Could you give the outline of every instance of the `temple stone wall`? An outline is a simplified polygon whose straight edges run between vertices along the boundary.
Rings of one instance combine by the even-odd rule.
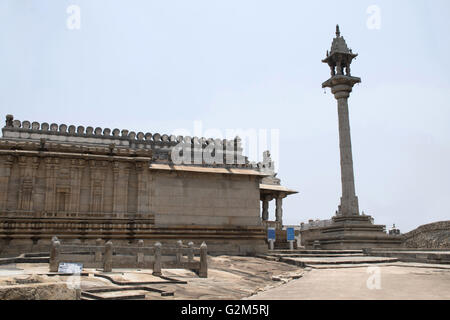
[[[28,252],[47,252],[51,237],[56,236],[65,243],[95,243],[96,239],[112,240],[117,246],[142,240],[150,246],[157,241],[174,244],[179,240],[197,243],[206,242],[210,253],[243,254],[266,251],[265,234],[260,215],[260,178],[267,175],[259,170],[262,165],[251,163],[243,156],[239,138],[228,140],[163,135],[115,129],[62,125],[15,120],[8,114],[0,143],[0,256],[8,256]],[[172,152],[179,144],[208,152],[218,161],[214,163],[186,164],[180,169],[171,159]],[[230,154],[235,163],[228,164],[218,160]]]
[[[117,218],[126,213],[149,213],[150,195],[148,188],[149,171],[146,165],[133,162],[125,162],[98,160],[88,160],[73,158],[42,156],[20,156],[16,157],[0,156],[0,175],[1,187],[0,207],[6,215],[10,212],[18,216],[83,216],[88,215],[92,217],[105,213],[114,214]]]
[[[126,214],[139,214],[141,218],[151,215],[155,215],[155,225],[207,225],[256,226],[261,225],[258,177],[244,175],[240,176],[212,174],[150,171],[146,163],[104,161],[47,157],[21,156],[11,159],[0,155],[0,174],[2,194],[6,193],[7,197],[0,197],[0,207],[4,209],[4,213],[15,216],[102,217],[106,213],[118,218],[122,217]]]
[[[152,175],[152,200],[151,211],[155,213],[155,225],[172,225],[176,224],[195,225],[207,225],[224,226],[228,225],[239,226],[261,226],[259,192],[259,182],[257,177],[213,174],[179,173],[169,173],[159,172]]]

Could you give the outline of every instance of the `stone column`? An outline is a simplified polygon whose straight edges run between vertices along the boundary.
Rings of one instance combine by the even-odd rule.
[[[73,159],[71,162],[71,179],[72,179],[71,183],[70,198],[70,202],[69,211],[78,213],[80,210],[81,183],[84,164],[84,160]]]
[[[269,215],[269,210],[268,212],[269,206],[269,198],[266,196],[265,195],[262,201],[262,220],[264,221],[268,221]]]
[[[207,278],[208,272],[207,253],[207,246],[205,242],[203,242],[200,247],[200,262],[199,277],[202,278]]]
[[[152,274],[156,276],[161,276],[162,274],[161,270],[162,266],[162,262],[161,243],[157,242],[154,246],[155,247],[154,252],[154,261],[153,272]]]
[[[96,247],[95,252],[95,262],[101,262],[102,260],[102,249],[103,249],[101,245],[102,245],[102,240],[99,238],[97,238],[95,243]]]
[[[147,172],[148,174],[147,168],[148,164],[146,162],[142,162],[140,163],[136,163],[137,185],[137,213],[143,214],[148,212],[148,206],[149,200],[148,202],[147,181]]]
[[[105,192],[104,188],[104,184],[106,176],[106,169],[107,163],[104,161],[89,160],[90,176],[90,186],[91,184],[90,193],[90,212],[95,213],[104,212],[104,196]]]
[[[190,262],[194,261],[194,244],[193,242],[189,242],[188,245],[189,248],[188,253],[188,261]]]
[[[340,160],[341,166],[341,176],[342,192],[341,203],[339,209],[339,215],[358,215],[359,211],[358,200],[355,193],[355,188],[353,167],[351,141],[350,130],[348,104],[348,99],[349,95],[352,90],[352,85],[340,84],[332,87],[332,91],[337,101],[338,107],[339,131]]]
[[[144,260],[144,242],[142,239],[138,241],[137,258],[137,268],[144,268],[145,261]]]
[[[60,257],[60,242],[56,239],[52,239],[51,246],[50,256],[49,261],[49,271],[52,272],[58,272],[59,263]]]
[[[113,245],[111,241],[108,241],[105,245],[104,261],[103,260],[104,265],[103,270],[105,272],[112,272],[112,268],[113,252]]]
[[[182,260],[182,250],[183,244],[181,240],[178,240],[176,244],[176,261],[177,265],[180,265]]]
[[[56,184],[56,173],[58,169],[59,165],[59,160],[55,158],[46,158],[46,178],[45,201],[45,212],[55,212]]]
[[[3,166],[4,170],[4,175],[0,177],[0,209],[6,211],[7,207],[8,197],[8,192],[10,176],[11,176],[12,166],[14,160],[12,156],[5,156],[6,160],[1,164]]]
[[[283,213],[282,208],[282,203],[283,195],[278,195],[276,198],[276,212],[275,210],[276,216],[276,221],[277,223],[278,221],[280,229],[282,226],[282,217]]]
[[[115,162],[113,168],[114,187],[113,208],[113,212],[117,214],[122,215],[127,212],[128,194],[128,189],[129,169],[126,165],[119,162]]]

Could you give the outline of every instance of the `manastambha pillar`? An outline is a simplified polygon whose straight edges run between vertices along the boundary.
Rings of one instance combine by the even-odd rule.
[[[332,217],[331,223],[318,227],[311,227],[301,232],[302,242],[308,248],[316,247],[319,243],[321,249],[358,249],[380,247],[397,247],[402,243],[401,236],[390,236],[386,233],[384,225],[375,225],[371,216],[360,214],[358,200],[355,189],[349,117],[348,99],[355,84],[360,83],[360,78],[352,76],[350,67],[352,62],[357,56],[347,45],[340,33],[339,26],[336,26],[336,36],[333,40],[331,50],[326,52],[326,58],[321,61],[329,65],[331,72],[331,77],[322,84],[322,88],[330,88],[337,102],[338,116],[342,193],[339,207],[336,215]]]
[[[331,72],[331,78],[322,84],[323,88],[329,87],[337,100],[339,125],[340,158],[342,191],[341,202],[338,211],[339,216],[359,215],[359,210],[358,199],[355,193],[355,187],[353,166],[351,140],[349,118],[348,99],[354,85],[361,82],[360,78],[351,76],[350,67],[352,60],[358,56],[348,48],[344,38],[340,36],[339,25],[336,28],[336,38],[333,40],[330,53],[327,50],[327,56],[322,62],[326,63],[330,66]]]

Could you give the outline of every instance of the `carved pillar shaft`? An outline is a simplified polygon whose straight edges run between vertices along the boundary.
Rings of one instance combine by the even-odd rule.
[[[344,92],[341,96],[337,96],[338,106],[339,130],[340,159],[341,165],[341,176],[342,192],[340,214],[345,215],[357,215],[359,211],[357,198],[355,193],[355,189],[353,165],[352,154],[350,130],[348,106],[348,93]]]
[[[72,162],[71,173],[71,179],[72,177],[71,186],[71,196],[70,209],[68,209],[72,212],[80,212],[80,205],[81,187],[81,183],[83,168],[83,164],[84,160],[73,160]]]
[[[128,194],[128,189],[129,169],[120,163],[118,162],[114,164],[113,174],[114,182],[114,192],[113,209],[114,213],[121,214],[127,212]]]
[[[283,197],[279,195],[279,196],[276,197],[276,221],[280,224],[280,228],[282,225],[282,217],[283,213],[282,208],[282,201]]]
[[[90,212],[103,212],[104,193],[105,169],[105,163],[101,162],[97,162],[92,160],[90,162],[90,177],[91,181]]]
[[[269,206],[269,201],[267,197],[265,197],[262,201],[262,220],[264,221],[268,221],[269,217],[269,210],[268,212]]]
[[[58,169],[58,164],[57,166],[58,161],[57,159],[47,158],[46,161],[46,182],[45,203],[44,210],[48,212],[52,212],[56,209],[56,173]]]
[[[147,173],[146,164],[144,163],[139,163],[136,165],[137,181],[137,213],[141,213],[142,214],[148,212],[148,204],[147,181]]]
[[[4,168],[4,175],[0,177],[0,209],[4,211],[7,209],[8,192],[9,184],[11,173],[13,161],[13,159],[11,156],[7,156],[6,160],[4,161],[2,165]]]

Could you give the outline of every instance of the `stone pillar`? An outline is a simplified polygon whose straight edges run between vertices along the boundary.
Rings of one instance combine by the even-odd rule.
[[[56,196],[56,175],[59,165],[59,159],[53,158],[46,158],[46,180],[45,199],[45,203],[44,207],[46,212],[54,212],[56,208],[56,200],[55,202]]]
[[[104,212],[104,184],[106,176],[106,170],[107,162],[103,161],[89,160],[90,178],[90,212],[95,213]]]
[[[74,212],[80,212],[80,204],[81,186],[81,182],[84,164],[84,160],[73,159],[71,162],[71,180],[72,178],[71,185],[70,204],[69,211]]]
[[[35,157],[30,158],[21,156],[19,159],[19,173],[20,177],[19,196],[17,208],[20,210],[31,211],[33,208],[33,195],[35,184],[37,169],[39,166],[39,158]]]
[[[101,262],[102,260],[102,250],[101,243],[102,245],[102,241],[99,237],[99,239],[96,239],[96,246],[97,248],[95,250],[95,262]]]
[[[205,242],[203,242],[200,247],[200,264],[199,277],[203,278],[207,278],[207,273],[208,275],[207,269],[208,271],[207,262],[207,246]]]
[[[51,248],[49,262],[49,271],[52,272],[58,272],[59,263],[60,257],[60,242],[55,238],[53,238],[51,244]]]
[[[136,163],[137,185],[137,213],[144,214],[148,212],[149,208],[148,209],[149,198],[147,190],[147,180],[148,168],[147,170],[148,164],[145,162]]]
[[[264,197],[262,201],[262,220],[264,221],[268,221],[269,217],[269,200],[268,196],[264,196]]]
[[[154,261],[153,272],[152,274],[156,276],[161,276],[162,274],[161,270],[162,266],[161,245],[161,243],[157,242],[156,244],[155,242]]]
[[[276,216],[276,222],[280,223],[279,224],[278,227],[281,228],[283,224],[282,223],[282,217],[283,213],[282,208],[282,201],[283,197],[282,195],[278,195],[276,198],[276,212],[275,210]]]
[[[113,212],[122,215],[127,212],[128,196],[128,189],[129,169],[126,165],[119,162],[115,162],[113,168],[114,190],[113,195],[114,193],[113,200]]]
[[[6,159],[1,165],[3,166],[3,170],[4,174],[0,177],[0,208],[1,210],[6,211],[7,207],[8,197],[9,182],[11,174],[13,161],[14,161],[13,157],[8,155],[4,158]]]
[[[193,242],[189,242],[188,245],[189,248],[188,253],[188,261],[191,262],[194,260],[194,244]]]
[[[351,61],[359,55],[354,53],[347,45],[344,39],[340,34],[339,26],[337,24],[336,29],[336,36],[333,40],[330,53],[327,50],[327,57],[321,61],[328,64],[332,71],[332,77],[322,84],[322,88],[330,88],[337,102],[338,109],[339,129],[340,162],[341,166],[341,174],[342,194],[337,216],[346,216],[359,215],[359,211],[358,200],[356,196],[355,189],[353,166],[349,120],[348,99],[354,85],[361,82],[360,78],[351,76],[350,71]],[[342,71],[346,68],[346,74]],[[334,73],[333,69],[336,69],[336,73]]]
[[[104,263],[104,272],[112,272],[112,268],[113,252],[113,245],[111,241],[108,241],[105,246]]]
[[[176,251],[176,263],[179,265],[181,263],[182,257],[182,247],[183,245],[181,240],[179,240],[178,242],[177,240]]]
[[[143,252],[144,246],[144,242],[143,240],[139,240],[138,243],[137,260],[137,268],[144,268],[144,250]]]
[[[339,135],[340,156],[342,193],[341,202],[338,213],[345,216],[352,215],[358,215],[359,211],[358,200],[355,193],[354,173],[353,168],[352,154],[350,130],[348,104],[348,98],[353,86],[341,84],[332,87],[332,91],[338,103]]]

